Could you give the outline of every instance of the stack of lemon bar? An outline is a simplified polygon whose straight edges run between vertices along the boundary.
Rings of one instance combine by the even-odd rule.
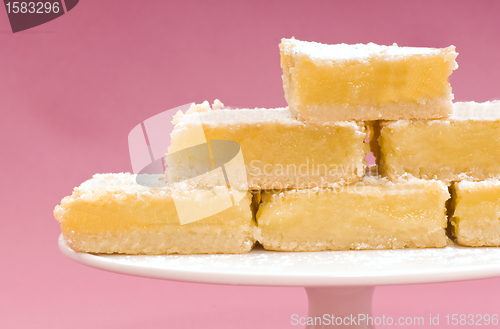
[[[455,47],[441,49],[360,44],[328,45],[291,39],[282,39],[280,46],[284,92],[289,107],[272,109],[229,109],[220,102],[195,104],[185,113],[180,112],[175,115],[164,175],[98,174],[78,187],[55,208],[54,215],[61,224],[64,239],[72,249],[82,252],[140,254],[247,253],[258,241],[266,250],[303,251],[445,247],[454,241],[465,246],[500,246],[500,144],[500,102],[474,103],[454,103],[448,77],[457,68]],[[377,166],[367,167],[365,158],[370,151],[375,155]]]

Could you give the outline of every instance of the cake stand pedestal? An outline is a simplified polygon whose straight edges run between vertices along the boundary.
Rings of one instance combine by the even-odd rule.
[[[258,246],[249,253],[242,255],[170,255],[154,256],[140,255],[136,256],[91,254],[75,252],[68,247],[61,235],[59,239],[59,247],[63,254],[74,261],[96,268],[118,273],[144,277],[189,282],[216,284],[270,286],[296,286],[305,287],[309,302],[309,317],[316,318],[320,317],[322,322],[305,326],[309,329],[332,328],[326,321],[337,321],[336,328],[352,328],[351,317],[357,317],[360,313],[367,319],[362,322],[357,318],[355,328],[375,328],[372,316],[372,298],[375,287],[381,285],[415,284],[445,282],[490,278],[500,276],[500,248],[472,248],[453,246],[437,249],[418,249],[309,252],[304,253],[267,251]]]

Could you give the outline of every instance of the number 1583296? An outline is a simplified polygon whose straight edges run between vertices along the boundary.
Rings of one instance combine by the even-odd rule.
[[[468,326],[477,325],[496,325],[499,323],[498,314],[475,314],[477,315],[471,314],[449,314],[445,316],[447,320],[447,325],[470,325]]]
[[[16,14],[19,13],[25,14],[26,13],[34,14],[38,13],[40,14],[47,13],[57,13],[61,10],[60,6],[58,2],[7,2],[6,4],[7,12]]]

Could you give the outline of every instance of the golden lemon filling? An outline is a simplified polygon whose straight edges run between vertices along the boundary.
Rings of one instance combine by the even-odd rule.
[[[330,189],[291,190],[274,193],[263,193],[257,214],[257,232],[256,237],[265,249],[285,251],[305,251],[363,249],[393,249],[409,247],[445,247],[448,241],[445,232],[447,223],[445,203],[449,196],[447,186],[441,182],[411,179],[411,180],[393,183],[381,178],[365,178],[363,181]]]
[[[487,180],[480,182],[463,181],[452,185],[452,195],[453,197],[450,210],[451,214],[450,222],[452,226],[452,233],[458,243],[461,245],[478,247],[483,246],[500,246],[500,182],[497,180]]]
[[[457,54],[453,46],[442,49],[389,46],[380,46],[373,44],[341,45],[327,45],[290,39],[283,39],[280,45],[285,95],[291,111],[306,121],[310,121],[367,120],[417,118],[438,118],[448,116],[451,110],[452,95],[448,77],[457,66],[455,60]]]
[[[223,187],[201,190],[192,190],[166,186],[164,175],[152,175],[147,178],[151,184],[143,186],[136,183],[136,175],[123,174],[98,174],[75,189],[72,195],[64,198],[54,211],[55,218],[60,222],[63,235],[68,245],[76,251],[100,253],[149,254],[168,254],[177,253],[182,254],[205,253],[245,253],[250,251],[254,244],[253,231],[255,224],[253,219],[251,206],[252,196],[247,192],[242,199],[233,204],[224,202],[223,198],[229,193]],[[183,225],[181,216],[186,216],[197,220]],[[222,205],[211,214],[206,212],[215,205]],[[183,201],[191,206],[188,212],[182,206]]]
[[[404,120],[380,123],[378,142],[380,149],[380,156],[379,160],[380,172],[392,179],[396,179],[401,175],[407,173],[419,178],[434,179],[449,181],[466,179],[477,180],[500,177],[500,102],[490,102],[482,103],[469,102],[454,104],[454,111],[451,117],[445,120]]]

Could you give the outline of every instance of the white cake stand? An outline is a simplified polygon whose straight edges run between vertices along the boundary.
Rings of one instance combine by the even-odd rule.
[[[364,314],[371,315],[372,307],[372,296],[376,285],[390,285],[445,282],[488,278],[500,276],[500,248],[472,248],[453,246],[440,249],[422,249],[310,252],[299,253],[291,252],[273,252],[257,247],[248,254],[240,255],[194,255],[136,256],[91,254],[75,252],[68,247],[61,235],[59,239],[59,248],[65,256],[80,263],[103,270],[136,276],[188,282],[236,285],[282,286],[304,286],[309,298],[309,317],[323,317],[324,314],[335,315],[336,319],[345,316]],[[375,328],[369,321],[357,324],[356,328]],[[331,325],[306,326],[308,329],[331,328]],[[349,322],[347,325],[336,325],[337,328],[352,328]]]

